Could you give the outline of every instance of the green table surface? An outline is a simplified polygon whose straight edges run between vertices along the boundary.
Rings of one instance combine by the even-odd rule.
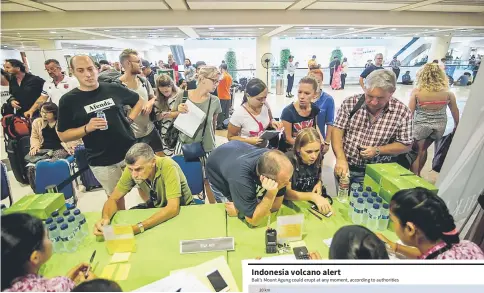
[[[242,260],[260,257],[270,257],[278,254],[265,254],[265,234],[267,218],[260,227],[250,228],[242,221],[234,217],[227,217],[223,204],[207,204],[186,207],[182,207],[178,216],[156,227],[136,236],[137,251],[131,254],[129,261],[131,265],[128,280],[118,282],[124,291],[131,291],[165,277],[169,275],[171,271],[195,266],[220,256],[225,256],[231,269],[239,288],[242,289]],[[316,251],[320,253],[323,258],[327,258],[329,249],[324,243],[324,239],[332,238],[334,234],[340,227],[352,224],[347,215],[347,204],[342,204],[335,200],[333,207],[335,213],[332,217],[319,220],[306,209],[311,205],[306,202],[285,202],[281,209],[271,216],[271,227],[276,228],[277,216],[304,214],[303,240],[310,252]],[[81,262],[88,262],[93,251],[97,250],[93,268],[94,274],[101,275],[103,269],[109,262],[111,257],[108,253],[104,242],[98,242],[92,231],[95,222],[101,217],[101,213],[85,213],[90,232],[75,253],[54,254],[39,272],[47,277],[64,275],[73,267]],[[228,252],[216,252],[192,254],[180,254],[179,240],[201,239],[226,236],[235,237],[235,251]],[[135,224],[156,213],[157,209],[139,210],[120,211],[113,217],[113,224]],[[393,241],[399,240],[393,232],[387,230],[382,233]]]
[[[182,207],[178,216],[156,227],[136,236],[136,252],[131,254],[129,261],[131,265],[128,280],[118,282],[124,291],[131,291],[165,277],[173,270],[181,269],[198,265],[220,256],[227,256],[227,252],[216,252],[192,254],[180,254],[179,240],[184,240],[210,238],[226,236],[226,216],[224,205],[220,204],[202,205]],[[73,267],[81,262],[88,262],[94,250],[97,250],[93,266],[95,275],[100,276],[104,268],[109,262],[111,257],[108,253],[104,242],[97,242],[95,237],[92,233],[94,223],[101,217],[101,213],[85,213],[90,233],[75,253],[69,253],[54,254],[41,271],[44,276],[51,277],[65,275]],[[148,209],[146,210],[138,210],[120,211],[113,218],[112,224],[135,224],[147,218],[156,213],[158,209]]]
[[[343,204],[334,199],[333,208],[335,212],[334,215],[328,218],[322,217],[322,221],[317,218],[308,211],[310,204],[307,202],[284,202],[284,204],[278,212],[272,214],[271,219],[271,227],[276,229],[277,223],[277,216],[284,216],[304,213],[303,234],[302,239],[310,252],[318,251],[323,259],[328,259],[329,247],[324,244],[323,240],[333,237],[334,233],[343,226],[349,225],[353,225],[347,214],[348,203]],[[241,221],[236,218],[228,218],[227,223],[227,235],[235,238],[235,251],[228,252],[228,262],[239,288],[242,288],[242,260],[247,259],[253,259],[259,257],[267,257],[276,256],[280,254],[265,254],[265,237],[266,225],[250,229]],[[387,230],[385,231],[375,231],[380,232],[393,241],[399,240],[393,232]],[[267,218],[264,222],[267,223]]]

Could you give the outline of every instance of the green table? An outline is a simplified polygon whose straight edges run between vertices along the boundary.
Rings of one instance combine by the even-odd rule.
[[[329,248],[322,240],[332,238],[335,232],[343,226],[352,225],[351,221],[348,217],[347,212],[348,204],[341,204],[334,198],[333,210],[335,210],[335,214],[329,218],[318,219],[307,210],[311,205],[307,202],[286,202],[279,211],[271,216],[271,227],[276,229],[277,221],[276,216],[296,215],[300,213],[304,214],[303,235],[303,240],[306,244],[309,251],[315,251],[319,252],[323,259],[327,259],[329,252]],[[265,237],[266,225],[250,229],[241,221],[236,218],[228,218],[227,223],[227,230],[228,236],[234,237],[236,246],[234,251],[228,253],[228,262],[239,288],[242,288],[242,265],[241,261],[245,259],[253,259],[259,257],[266,257],[275,256],[278,254],[265,254]],[[381,233],[391,240],[397,240],[396,236],[392,231],[387,230]]]
[[[239,288],[242,288],[242,260],[273,256],[265,253],[265,242],[266,218],[260,227],[250,228],[242,221],[234,217],[227,218],[223,204],[207,204],[187,207],[182,207],[178,216],[156,227],[136,236],[137,252],[132,254],[129,261],[131,268],[128,280],[118,282],[124,291],[131,291],[167,276],[174,270],[195,266],[220,256],[225,255]],[[352,224],[347,215],[347,204],[342,204],[335,200],[333,207],[336,213],[332,217],[319,220],[306,209],[311,205],[306,202],[286,202],[279,211],[271,215],[271,227],[276,228],[277,216],[304,214],[303,240],[310,251],[318,251],[324,259],[328,256],[329,248],[324,244],[323,239],[332,238],[334,234],[340,227]],[[111,257],[107,252],[104,242],[97,242],[92,230],[94,223],[101,217],[101,213],[85,213],[91,233],[75,253],[67,254],[54,254],[41,270],[41,274],[50,277],[64,275],[74,266],[81,262],[88,262],[93,251],[97,250],[96,258],[94,264],[94,273],[99,276]],[[235,251],[229,252],[217,252],[180,255],[179,240],[201,239],[226,236],[235,237]],[[113,219],[113,224],[133,224],[145,219],[155,213],[158,209],[134,210],[118,212]],[[393,232],[387,230],[382,233],[392,241],[399,240]]]
[[[180,254],[179,240],[185,240],[218,237],[226,237],[226,216],[224,205],[220,204],[206,205],[182,207],[178,216],[142,234],[136,236],[137,251],[131,255],[129,262],[131,266],[128,280],[118,282],[124,291],[131,291],[165,277],[169,275],[172,270],[182,269],[200,264],[220,256],[227,256],[227,252],[216,252],[193,254]],[[109,263],[111,256],[107,251],[104,242],[97,242],[95,237],[92,233],[92,228],[97,220],[101,217],[101,213],[85,213],[90,230],[90,234],[75,253],[54,254],[46,264],[41,273],[48,277],[64,275],[74,266],[81,262],[88,262],[93,251],[97,250],[93,271],[97,276],[101,275],[103,269]],[[147,218],[158,211],[156,209],[121,211],[113,217],[113,224],[135,224]]]

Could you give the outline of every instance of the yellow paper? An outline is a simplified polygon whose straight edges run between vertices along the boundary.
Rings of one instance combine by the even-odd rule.
[[[131,226],[127,225],[115,225],[117,226],[113,226],[113,230],[114,234],[118,235],[125,234],[133,234],[133,231]]]
[[[110,264],[105,267],[100,277],[101,278],[108,279],[112,280],[112,277],[115,270],[117,266],[116,264]]]
[[[114,253],[114,254],[111,259],[110,263],[119,263],[126,262],[128,261],[131,254],[130,252],[127,252],[123,253]]]
[[[297,237],[302,234],[301,228],[301,224],[288,224],[280,227],[280,231],[281,230],[278,234],[278,237],[285,238],[290,238]]]
[[[131,265],[132,264],[120,264],[116,275],[115,280],[120,281],[126,280],[128,277]]]
[[[295,241],[293,242],[289,242],[289,247],[290,245],[291,249],[294,249],[296,247],[305,247],[306,245],[307,244],[303,241]]]

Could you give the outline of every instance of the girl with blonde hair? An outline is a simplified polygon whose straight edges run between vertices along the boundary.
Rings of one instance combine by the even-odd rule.
[[[286,153],[286,155],[294,167],[294,171],[291,179],[291,183],[286,190],[286,199],[293,200],[298,200],[309,201],[315,204],[321,213],[326,214],[332,211],[331,202],[324,197],[326,193],[321,180],[321,170],[323,158],[323,154],[321,150],[322,142],[319,132],[314,128],[307,128],[300,131],[295,140],[294,149]]]
[[[206,158],[215,147],[215,131],[217,118],[218,114],[222,112],[220,101],[217,97],[211,94],[217,87],[221,74],[217,67],[211,66],[202,66],[196,74],[196,78],[198,81],[197,87],[193,90],[186,91],[186,98],[194,105],[206,113],[207,120],[206,127],[204,127],[204,119],[199,126],[193,137],[190,137],[180,131],[178,142],[175,148],[175,154],[178,155],[183,153],[182,148],[183,145],[201,142],[205,153],[205,157],[201,157],[202,164],[205,164]],[[174,104],[174,108],[180,113],[187,113],[189,110],[187,104],[181,99],[177,99]]]
[[[418,154],[416,159],[411,168],[414,173],[419,176],[427,159],[427,149],[434,141],[440,139],[444,134],[447,122],[446,108],[449,107],[454,120],[454,132],[457,127],[459,120],[459,111],[457,107],[455,95],[449,89],[449,83],[445,72],[436,63],[430,63],[425,65],[417,74],[416,81],[416,88],[412,91],[409,104],[410,110],[414,113],[413,122],[413,127],[414,139],[418,147]]]

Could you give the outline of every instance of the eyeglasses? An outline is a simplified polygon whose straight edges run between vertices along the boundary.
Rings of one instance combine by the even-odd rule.
[[[207,78],[210,80],[215,84],[213,85],[216,85],[220,83],[220,80],[218,79]]]

